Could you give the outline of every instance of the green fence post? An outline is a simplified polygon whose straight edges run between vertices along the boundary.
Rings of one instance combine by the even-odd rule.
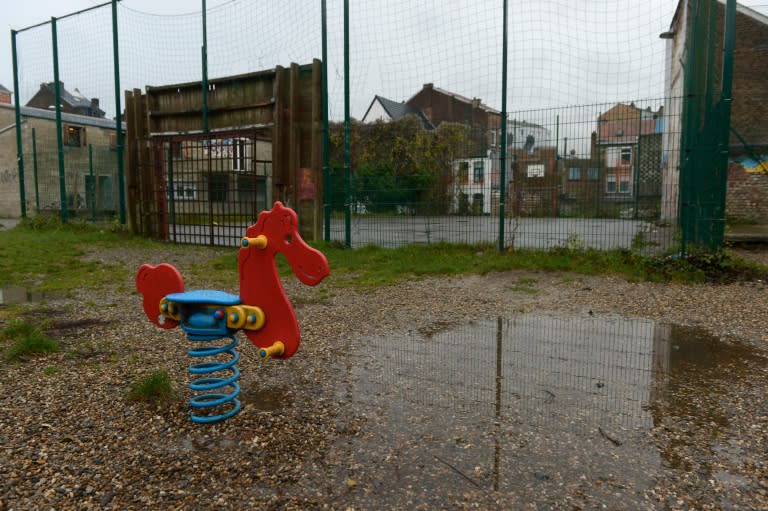
[[[61,111],[61,87],[59,73],[57,33],[57,27],[56,18],[52,17],[51,22],[53,53],[54,86],[55,96],[55,112],[57,136],[57,147],[60,195],[60,214],[62,223],[66,223],[68,215],[67,206],[63,141]]]
[[[122,123],[122,117],[119,55],[119,44],[117,14],[117,0],[112,0],[113,57],[114,77],[115,104],[116,112],[115,118],[116,122],[116,151],[118,178],[119,202],[119,220],[121,225],[126,225],[126,204],[124,174],[124,159]]]
[[[642,120],[643,112],[641,108],[639,111],[638,126],[637,145],[635,157],[635,173],[633,185],[633,192],[635,200],[633,219],[637,220],[639,218],[640,196],[640,187],[641,179],[640,181],[641,165],[641,145],[643,130],[643,124]]]
[[[36,211],[40,211],[39,194],[38,166],[37,150],[36,143],[36,133],[35,128],[32,128],[32,142],[33,164],[33,171],[35,191],[35,199]]]
[[[344,191],[345,195],[344,202],[345,238],[345,245],[351,248],[351,156],[350,94],[349,67],[349,11],[348,0],[344,0],[344,99]]]
[[[202,62],[202,105],[203,129],[205,133],[209,133],[208,114],[208,103],[207,99],[208,85],[208,78],[207,45],[207,15],[206,0],[202,0],[202,21],[203,43],[201,52]]]
[[[16,41],[17,31],[11,30],[12,48],[13,82],[15,97],[15,123],[17,154],[17,161],[19,184],[19,192],[21,215],[22,218],[27,217],[24,175],[24,163],[22,139],[21,124],[20,101],[19,89],[18,70],[17,48]]]
[[[500,150],[500,160],[499,158],[500,170],[499,182],[500,190],[499,217],[498,246],[499,252],[503,252],[505,248],[505,227],[504,225],[506,213],[506,165],[507,143],[507,67],[508,35],[508,0],[503,0],[503,24],[502,59],[502,100]]]
[[[323,103],[322,110],[323,133],[322,148],[323,153],[322,160],[323,195],[324,215],[323,222],[324,228],[324,241],[330,241],[330,206],[329,202],[330,192],[329,188],[330,184],[329,175],[329,129],[328,106],[328,87],[327,74],[328,70],[327,61],[327,17],[326,0],[321,0],[321,27],[322,49],[322,99]]]
[[[716,179],[716,187],[717,193],[715,199],[719,207],[720,216],[714,240],[717,249],[722,248],[724,243],[725,215],[727,199],[727,187],[728,165],[730,142],[730,132],[732,101],[732,91],[736,22],[736,0],[727,0],[725,8],[725,19],[721,94],[718,115],[714,125],[719,130],[718,153]]]
[[[90,204],[91,216],[91,221],[96,222],[96,184],[94,175],[93,160],[92,144],[88,144],[88,162],[90,182],[90,186],[86,188],[86,192],[88,196],[88,200]]]

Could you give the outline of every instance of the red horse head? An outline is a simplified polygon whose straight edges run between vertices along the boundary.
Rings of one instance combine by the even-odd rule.
[[[261,330],[245,330],[244,332],[254,344],[261,348],[266,348],[278,341],[284,343],[284,352],[275,358],[288,358],[294,354],[300,344],[300,332],[294,310],[281,284],[275,260],[276,253],[283,253],[293,272],[302,283],[313,286],[321,282],[329,273],[329,265],[324,255],[304,242],[298,231],[298,217],[292,209],[287,208],[280,202],[276,202],[271,210],[262,212],[256,223],[248,227],[239,252],[238,263],[240,278],[240,298],[242,304],[258,306],[263,310],[266,320]]]

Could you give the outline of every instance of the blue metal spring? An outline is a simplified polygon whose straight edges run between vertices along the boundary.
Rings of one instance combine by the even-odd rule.
[[[193,410],[190,414],[191,421],[201,424],[209,424],[227,419],[238,413],[242,407],[238,397],[241,388],[237,382],[240,376],[240,371],[235,365],[240,361],[240,354],[236,350],[238,340],[233,333],[225,337],[229,338],[231,342],[225,345],[210,345],[198,347],[188,350],[188,355],[195,358],[210,357],[225,353],[229,354],[232,358],[225,362],[211,361],[197,363],[190,366],[188,370],[191,375],[208,375],[214,373],[228,371],[230,377],[206,376],[191,381],[188,386],[192,391],[202,393],[191,398],[189,403]],[[226,338],[219,336],[204,336],[187,334],[188,340],[195,342],[209,342]],[[193,412],[198,409],[222,408],[230,404],[228,411],[207,415],[197,415]],[[210,392],[230,386],[232,392]]]

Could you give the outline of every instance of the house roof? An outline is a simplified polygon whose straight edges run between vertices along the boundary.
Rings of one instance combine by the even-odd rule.
[[[410,106],[405,103],[401,103],[376,95],[363,117],[364,119],[368,114],[375,103],[378,102],[388,115],[394,120],[399,120],[408,115],[413,115],[419,118],[426,129],[431,130],[435,128],[424,113],[419,109]]]
[[[522,120],[513,119],[507,121],[508,127],[527,127],[545,129],[544,127],[538,124],[532,123]]]
[[[1,84],[0,85],[0,92],[3,92],[10,93],[12,92]]]
[[[76,87],[72,93],[71,93],[65,89],[63,82],[60,82],[60,96],[62,101],[74,108],[81,108],[85,109],[94,108],[98,109],[98,113],[102,116],[106,113],[105,112],[93,104],[92,100],[83,95]],[[46,89],[52,93],[50,94],[55,94],[54,82],[41,83],[41,89]]]
[[[115,129],[116,125],[116,121],[103,118],[72,114],[62,112],[61,115],[62,122],[79,125],[88,126],[92,126],[107,129]],[[56,117],[54,110],[49,110],[25,106],[20,106],[20,112],[23,117],[46,119],[55,121]],[[14,109],[14,106],[10,105],[0,104],[0,108],[7,109]],[[121,122],[124,131],[126,127],[126,122]]]
[[[437,92],[455,99],[462,102],[472,105],[474,101],[467,97],[435,86],[430,83],[428,84],[424,84],[422,90],[427,89],[431,89]],[[479,105],[476,107],[487,112],[499,115],[502,113],[478,100]],[[411,102],[421,91],[419,91],[410,98],[407,103]]]

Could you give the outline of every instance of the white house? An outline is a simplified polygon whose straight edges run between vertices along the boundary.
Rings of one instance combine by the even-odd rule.
[[[454,161],[454,190],[451,212],[459,214],[489,215],[491,211],[491,197],[493,192],[492,181],[492,174],[496,172],[497,160],[487,157],[481,157],[458,159]]]
[[[531,153],[535,147],[549,146],[553,146],[551,131],[537,124],[514,119],[507,121],[507,146],[511,149],[525,149]]]

